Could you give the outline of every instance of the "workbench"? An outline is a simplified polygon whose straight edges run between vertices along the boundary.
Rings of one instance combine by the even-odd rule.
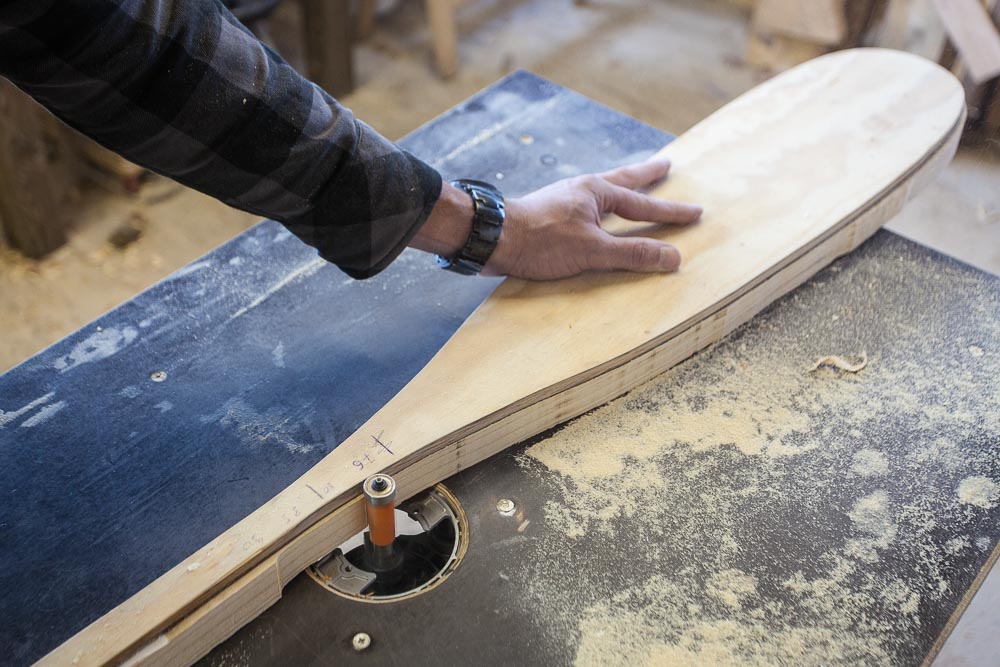
[[[332,594],[304,573],[286,588],[283,599],[204,659],[205,664],[476,663],[557,664],[660,659],[749,662],[917,664],[935,652],[989,570],[1000,539],[1000,280],[883,230],[721,342],[625,397],[444,481],[468,516],[469,549],[448,579],[424,594],[389,604],[365,604]],[[0,530],[0,654],[15,665],[36,660],[255,509],[312,466],[378,409],[418,371],[498,282],[443,273],[428,256],[411,250],[371,281],[353,282],[274,222],[265,221],[0,377],[0,487],[6,500]],[[480,178],[516,197],[553,180],[641,160],[670,140],[670,136],[533,75],[518,71],[405,138],[401,144],[450,177]],[[942,655],[959,656],[987,634],[974,624],[996,625],[996,615],[975,600]],[[857,373],[811,365],[828,354],[868,361]],[[361,652],[351,645],[358,632],[372,639]]]

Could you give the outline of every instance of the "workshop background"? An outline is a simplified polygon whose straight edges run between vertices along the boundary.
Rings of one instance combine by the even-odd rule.
[[[754,85],[795,64],[836,49],[869,44],[904,49],[940,62],[964,81],[970,118],[961,150],[942,176],[888,225],[889,229],[993,273],[1000,273],[1000,61],[1000,3],[995,0],[658,0],[650,3],[634,0],[425,0],[302,0],[230,0],[229,4],[259,36],[384,135],[396,140],[511,71],[525,68],[663,130],[679,134]],[[256,223],[257,219],[126,162],[64,127],[7,82],[0,80],[0,367],[1,373]]]

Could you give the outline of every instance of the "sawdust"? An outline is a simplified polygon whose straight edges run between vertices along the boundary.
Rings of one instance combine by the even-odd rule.
[[[883,453],[869,449],[864,449],[859,451],[854,455],[852,469],[854,473],[863,477],[870,477],[882,475],[888,472],[888,461]]]
[[[587,665],[618,664],[660,666],[707,665],[733,666],[738,665],[821,664],[868,657],[860,647],[842,652],[843,634],[850,629],[820,624],[787,627],[773,622],[782,609],[772,604],[756,605],[741,619],[723,614],[714,617],[703,610],[689,607],[684,601],[701,594],[666,576],[655,576],[645,585],[612,598],[587,610],[581,623],[582,639],[576,663]],[[665,632],[651,640],[646,633],[649,627],[665,628]],[[888,659],[888,655],[881,653],[876,658]]]
[[[650,383],[566,426],[560,433],[529,448],[527,456],[573,481],[573,499],[571,516],[550,507],[554,519],[560,522],[568,536],[581,536],[591,529],[609,530],[608,520],[620,515],[631,516],[654,501],[664,485],[660,462],[664,454],[673,454],[685,465],[699,454],[721,449],[738,451],[742,455],[772,459],[791,458],[820,446],[819,442],[803,437],[821,427],[823,420],[812,416],[833,401],[841,402],[854,393],[854,384],[838,381],[839,394],[816,395],[808,389],[817,382],[775,356],[767,368],[749,368],[741,353],[728,364],[727,373],[712,378],[710,391],[705,392],[705,386],[679,383]],[[703,473],[694,465],[687,474],[692,478]],[[754,493],[759,490],[748,486],[743,492]]]
[[[888,509],[888,496],[884,490],[879,490],[868,496],[857,501],[848,516],[862,532],[886,541],[891,541],[895,536],[897,531]]]
[[[962,480],[958,487],[958,496],[961,503],[988,509],[996,507],[1000,493],[1000,486],[993,480],[983,476],[971,476]]]
[[[562,639],[579,665],[788,664],[792,665],[919,663],[978,568],[967,563],[984,561],[1000,534],[987,512],[1000,504],[1000,490],[992,480],[1000,471],[998,369],[988,366],[1000,339],[996,293],[971,295],[983,334],[976,344],[989,349],[971,366],[961,360],[970,341],[953,340],[946,318],[927,321],[927,313],[882,322],[877,300],[830,323],[822,298],[825,281],[818,279],[714,348],[530,446],[517,461],[562,491],[544,505],[541,518],[553,537],[538,540],[538,565],[528,571],[554,642]],[[860,348],[876,349],[863,373],[801,372],[825,348]],[[892,278],[936,289],[920,263],[904,264]],[[860,281],[872,292],[879,279],[847,270],[825,280]],[[792,333],[775,325],[778,315],[798,321]],[[571,595],[560,582],[568,575],[580,580]],[[889,349],[865,338],[888,336],[894,341]]]
[[[729,569],[712,575],[707,583],[706,590],[708,594],[734,609],[742,608],[744,600],[755,595],[757,591],[757,583],[755,578],[737,569]]]

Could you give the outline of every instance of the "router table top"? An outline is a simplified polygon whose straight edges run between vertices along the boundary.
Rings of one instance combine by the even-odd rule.
[[[369,660],[435,663],[471,660],[546,662],[636,660],[650,654],[679,658],[919,663],[929,652],[1000,540],[1000,391],[1000,280],[883,231],[720,343],[616,402],[446,481],[470,517],[469,554],[449,580],[425,595],[389,605],[367,605],[338,598],[300,575],[280,602],[205,659],[211,664]],[[264,222],[0,377],[0,487],[6,498],[0,530],[0,652],[21,664],[37,659],[273,496],[335,447],[411,378],[497,283],[440,272],[426,256],[410,251],[374,280],[354,283],[273,222]],[[669,136],[535,76],[519,71],[401,141],[447,176],[494,181],[511,196],[554,180],[642,159],[669,141]],[[865,352],[870,364],[856,374],[807,369],[817,356]],[[372,648],[356,654],[349,641],[358,630],[373,635]],[[516,501],[513,518],[496,512],[500,497]]]

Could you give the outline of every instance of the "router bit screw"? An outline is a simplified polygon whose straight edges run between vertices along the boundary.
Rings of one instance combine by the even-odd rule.
[[[352,639],[352,646],[354,650],[359,652],[363,651],[369,647],[371,643],[371,638],[366,632],[358,632]]]
[[[516,507],[515,503],[511,500],[506,498],[502,498],[497,502],[496,507],[498,511],[502,514],[509,515],[513,513]]]
[[[388,486],[388,482],[384,477],[380,476],[372,480],[371,486],[374,491],[380,492],[385,490]]]

